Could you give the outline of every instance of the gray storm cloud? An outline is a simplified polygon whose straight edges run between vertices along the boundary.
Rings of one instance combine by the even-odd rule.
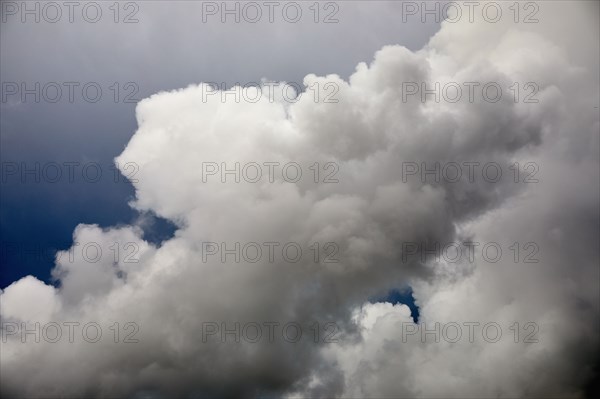
[[[79,225],[72,240],[108,248],[115,243],[134,243],[138,263],[116,262],[107,250],[96,264],[88,262],[78,250],[59,254],[54,272],[59,284],[57,289],[29,276],[2,291],[0,312],[4,323],[96,322],[103,326],[133,322],[140,327],[134,344],[114,344],[112,337],[98,342],[22,342],[19,335],[8,335],[2,347],[3,394],[39,397],[115,397],[154,393],[168,397],[201,395],[254,396],[269,394],[293,397],[496,397],[583,396],[586,385],[594,376],[594,355],[598,353],[598,145],[598,5],[546,5],[540,24],[447,22],[423,49],[414,52],[400,46],[387,46],[378,51],[370,64],[360,63],[347,82],[335,75],[304,77],[306,87],[336,88],[335,102],[316,101],[310,89],[293,102],[262,88],[236,101],[235,88],[224,98],[204,83],[154,95],[137,104],[138,129],[117,161],[126,176],[128,163],[137,164],[134,207],[175,221],[180,229],[158,248],[142,240],[138,226],[104,229],[91,225]],[[539,327],[539,343],[490,342],[428,343],[398,340],[402,324],[413,324],[407,306],[368,302],[371,298],[410,284],[424,322],[494,321],[504,326],[534,321]],[[535,242],[539,247],[539,264],[515,263],[509,255],[492,264],[478,257],[474,263],[423,262],[417,257],[406,258],[405,242],[446,242],[464,240],[500,242],[505,249],[515,242]],[[507,172],[515,162],[539,165],[538,184],[515,184],[511,176],[498,181],[422,182],[419,178],[402,179],[406,163],[493,162]],[[271,342],[219,342],[216,335],[204,342],[203,323],[243,323],[335,323],[337,342],[316,342],[307,334],[294,344],[278,339]],[[538,103],[515,102],[507,93],[498,101],[422,102],[418,95],[405,98],[408,83],[497,82],[505,90],[515,82],[536,82]],[[256,262],[223,262],[219,256],[206,257],[206,243],[297,243],[305,253],[297,263],[264,256]],[[235,163],[264,165],[262,179],[220,182],[222,163],[232,170]],[[314,242],[335,244],[337,262],[315,261],[309,249]],[[293,184],[282,168],[293,161],[304,174]],[[336,182],[324,183],[325,165],[335,171]],[[315,184],[311,167],[316,161],[322,174]],[[273,162],[274,172],[267,177],[265,163]]]

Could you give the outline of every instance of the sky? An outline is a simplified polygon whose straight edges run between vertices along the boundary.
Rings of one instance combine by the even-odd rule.
[[[189,398],[210,397],[311,398],[440,398],[591,397],[598,392],[600,273],[599,5],[592,1],[482,2],[414,2],[384,1],[216,2],[155,0],[127,2],[78,2],[72,7],[60,2],[2,2],[0,49],[1,100],[0,285],[0,394],[7,397]]]

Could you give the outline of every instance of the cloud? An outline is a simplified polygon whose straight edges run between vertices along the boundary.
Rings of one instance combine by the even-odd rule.
[[[589,56],[566,45],[551,23],[574,24],[591,6],[569,7],[572,18],[564,21],[564,6],[546,7],[547,22],[535,25],[446,23],[428,45],[415,53],[401,46],[382,47],[370,64],[360,63],[347,82],[336,75],[304,77],[306,87],[335,86],[337,102],[315,101],[308,89],[295,103],[261,89],[260,101],[235,100],[235,87],[224,97],[201,82],[176,91],[158,93],[140,102],[136,110],[138,129],[116,162],[139,164],[134,207],[175,221],[180,229],[158,248],[142,240],[140,228],[129,226],[104,230],[92,225],[79,225],[74,234],[73,258],[60,252],[55,271],[56,289],[27,276],[2,292],[2,320],[17,323],[39,317],[41,321],[97,323],[106,336],[94,344],[94,330],[74,342],[21,342],[21,335],[11,333],[2,344],[3,393],[36,396],[128,396],[157,393],[168,397],[202,395],[245,396],[261,395],[382,397],[581,396],[597,352],[598,289],[598,154],[597,77]],[[406,305],[369,304],[367,299],[410,283],[424,322],[495,322],[507,329],[513,322],[538,324],[539,343],[489,342],[485,340],[455,344],[397,340],[403,323],[413,323]],[[515,263],[509,255],[492,264],[477,256],[474,263],[447,264],[406,257],[405,243],[444,243],[466,239],[510,245],[534,242],[541,248],[539,264]],[[456,103],[425,101],[414,95],[403,101],[408,82],[427,82],[428,86],[450,82],[496,82],[505,89],[515,82],[537,82],[539,103],[514,102],[508,94],[497,102],[460,100]],[[539,164],[541,180],[538,184],[514,184],[512,174],[494,183],[480,178],[455,182],[402,178],[406,163],[493,162],[507,174],[514,162]],[[219,342],[219,333],[207,336],[207,323],[232,329],[236,321],[242,325],[276,323],[276,338]],[[235,254],[207,256],[208,243],[264,250],[258,262],[234,261]],[[335,323],[335,342],[313,336],[315,324]],[[293,321],[305,333],[296,343],[280,329]],[[138,343],[113,342],[115,321],[121,334],[133,331]],[[242,170],[251,163],[258,164],[263,178],[251,183]],[[297,262],[281,249],[292,242],[304,252]],[[221,175],[223,168],[233,169],[239,161],[240,182],[231,174]],[[326,262],[329,242],[340,262]],[[265,243],[278,242],[271,261]],[[323,183],[324,175],[333,171],[337,183]],[[36,314],[23,304],[43,302]],[[316,262],[311,247],[317,242],[321,257]],[[570,32],[571,44],[582,38]],[[303,175],[291,184],[299,167]],[[315,184],[315,161],[320,174]],[[124,262],[133,253],[135,262]]]

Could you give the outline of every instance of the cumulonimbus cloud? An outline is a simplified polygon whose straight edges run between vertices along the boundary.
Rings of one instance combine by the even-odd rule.
[[[361,63],[347,82],[336,76],[305,76],[306,87],[336,87],[336,102],[316,101],[308,90],[294,103],[263,91],[258,101],[214,94],[206,83],[157,94],[140,102],[136,111],[139,128],[117,161],[122,168],[129,163],[137,164],[135,207],[175,221],[180,229],[158,248],[143,240],[137,226],[104,229],[91,225],[79,225],[72,240],[109,249],[115,243],[134,245],[136,262],[128,264],[108,250],[93,264],[79,249],[59,253],[54,274],[59,284],[56,288],[27,276],[2,291],[0,312],[4,323],[96,322],[105,330],[114,323],[138,325],[135,344],[114,343],[111,336],[98,342],[22,342],[21,335],[7,334],[2,346],[3,393],[31,396],[128,396],[153,392],[171,396],[275,394],[293,396],[394,397],[581,396],[593,373],[594,355],[598,348],[598,171],[597,59],[572,47],[590,47],[590,40],[574,26],[598,6],[547,6],[540,24],[446,22],[425,48],[414,53],[400,46],[385,46],[370,64]],[[405,306],[368,302],[373,297],[410,283],[425,323],[495,322],[502,326],[535,322],[540,342],[404,342],[399,339],[404,324],[414,324]],[[504,248],[533,241],[540,249],[538,264],[514,262],[511,255],[492,265],[478,257],[472,264],[421,261],[419,257],[406,258],[406,243],[443,243],[466,239],[501,243]],[[405,179],[406,166],[437,163],[492,162],[506,173],[515,162],[537,164],[541,177],[537,184],[516,184],[511,178],[454,182]],[[307,329],[314,323],[336,323],[336,342],[325,342],[307,334],[293,344],[282,339],[219,343],[219,333],[205,340],[206,323],[297,323]],[[506,90],[500,101],[421,101],[420,95],[406,95],[407,90],[423,82],[430,88],[450,82],[495,82],[503,88],[535,82],[537,103],[517,101]],[[269,242],[294,243],[305,252],[298,261],[264,256],[255,262],[231,262],[232,257],[206,256],[207,242],[227,246]],[[273,166],[273,173],[254,182],[235,182],[231,172],[223,184],[218,167],[235,168],[235,164]],[[309,247],[333,242],[338,262],[315,261]],[[299,166],[304,176],[290,183],[281,170],[289,162]],[[324,164],[335,170],[335,182],[323,182]],[[589,30],[598,34],[597,14]],[[559,21],[568,33],[553,30]],[[315,162],[322,175],[314,182]]]

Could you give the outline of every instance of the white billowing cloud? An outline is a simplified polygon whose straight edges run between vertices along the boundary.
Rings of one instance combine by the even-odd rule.
[[[74,243],[97,243],[103,250],[101,259],[91,264],[75,245],[72,259],[62,252],[54,272],[60,284],[56,290],[28,276],[2,292],[2,320],[98,323],[106,336],[98,342],[22,343],[16,334],[2,343],[3,392],[28,396],[129,396],[155,392],[169,397],[201,395],[254,396],[272,393],[303,397],[384,397],[581,396],[597,351],[598,290],[598,170],[597,61],[569,45],[589,45],[589,38],[576,35],[590,27],[569,26],[568,41],[554,30],[556,20],[570,15],[563,23],[573,25],[597,6],[544,6],[545,22],[535,25],[446,23],[426,47],[416,53],[399,46],[384,46],[369,65],[361,63],[347,82],[334,75],[305,77],[307,87],[321,87],[320,95],[332,92],[324,85],[335,84],[337,103],[316,102],[310,89],[294,104],[263,89],[259,102],[227,95],[222,102],[221,91],[207,96],[207,84],[154,95],[137,105],[138,130],[117,160],[122,167],[132,161],[138,165],[135,207],[176,221],[181,228],[159,248],[143,241],[137,226],[108,229],[82,225],[74,232]],[[453,344],[398,340],[404,323],[412,324],[406,305],[368,304],[368,299],[410,283],[425,323],[499,322],[506,338],[494,344],[481,340]],[[477,241],[497,241],[506,249],[514,242],[536,242],[540,248],[538,264],[513,263],[510,255],[491,265],[478,257],[474,265],[403,261],[403,242],[447,242],[468,238]],[[418,178],[402,181],[402,162],[497,162],[506,174],[513,163],[537,162],[539,184],[515,184],[510,176],[493,185],[482,180],[423,184]],[[515,82],[537,82],[539,103],[514,102],[507,91],[500,101],[422,102],[414,96],[403,102],[404,82],[453,82],[498,82],[505,89]],[[203,341],[203,322],[234,323],[298,322],[305,334],[295,345],[282,339],[236,342]],[[279,242],[273,262],[266,255],[254,263],[205,255],[205,241],[225,244]],[[220,174],[206,176],[207,166],[224,162],[229,169],[255,162],[263,166],[260,181],[221,182]],[[539,324],[539,343],[513,343],[507,330],[513,322]],[[337,343],[314,342],[310,327],[314,322],[338,324]],[[111,327],[117,321],[122,328],[128,321],[138,324],[137,343],[114,343]],[[310,248],[313,242],[337,244],[339,263],[325,263],[323,250],[317,263]],[[280,249],[286,242],[298,242],[304,254],[296,264],[282,258]],[[286,182],[281,167],[290,161],[300,165],[303,175],[297,183]],[[124,262],[126,244],[135,247],[136,263]],[[319,183],[315,183],[311,164],[320,163]],[[337,184],[322,181],[335,168]],[[116,260],[110,246],[118,242],[122,252]],[[271,175],[264,162],[279,162]]]
[[[31,322],[47,322],[51,320],[51,315],[60,308],[60,303],[56,297],[56,291],[54,287],[48,286],[31,276],[28,276],[12,284],[4,290],[2,294],[1,313],[4,318],[17,318],[22,321]]]

